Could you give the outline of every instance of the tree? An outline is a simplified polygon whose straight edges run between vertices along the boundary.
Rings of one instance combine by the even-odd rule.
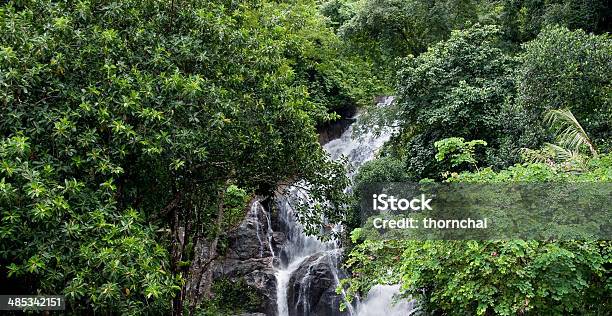
[[[547,28],[534,40],[524,45],[524,52],[520,55],[521,62],[518,72],[518,91],[517,102],[520,107],[535,118],[541,119],[547,111],[557,109],[569,109],[591,134],[595,144],[602,144],[610,135],[610,122],[612,122],[612,105],[610,97],[612,90],[612,65],[609,57],[612,53],[612,41],[608,35],[598,35],[586,34],[583,30],[571,31],[565,28]]]
[[[589,136],[582,126],[574,116],[570,110],[565,109],[561,110],[552,110],[547,112],[545,118],[546,122],[555,134],[555,143],[545,143],[543,148],[536,150],[525,148],[521,150],[524,160],[531,162],[546,163],[551,166],[558,168],[563,167],[567,170],[583,170],[587,169],[586,162],[588,160],[584,153],[584,149],[587,148],[591,157],[597,157],[598,153],[596,148]]]
[[[547,0],[543,1],[535,0],[505,0],[500,2],[498,22],[504,33],[504,38],[513,43],[521,43],[532,40],[539,34],[542,29],[553,26],[559,26],[566,27],[573,30],[580,29],[588,32],[601,33],[610,32],[612,23],[609,18],[612,8],[607,1],[599,0]]]
[[[320,68],[321,54],[334,50],[331,32],[310,1],[283,2],[267,1],[240,3],[229,1],[172,2],[164,1],[79,2],[61,1],[24,1],[7,3],[0,8],[0,131],[0,214],[0,263],[3,283],[22,287],[25,292],[66,294],[70,310],[82,314],[92,310],[111,313],[182,313],[184,309],[193,309],[213,291],[209,263],[219,255],[218,242],[246,209],[235,205],[236,198],[271,193],[281,182],[304,181],[311,183],[314,203],[327,205],[314,220],[302,223],[313,232],[323,218],[336,222],[344,218],[343,191],[347,183],[343,165],[331,162],[317,141],[315,125],[334,116],[327,112],[334,102],[326,98],[340,92],[321,89],[301,69],[318,69],[324,82],[331,72]],[[333,83],[341,89],[349,86]]]
[[[525,132],[524,126],[529,125],[526,117],[512,106],[515,90],[512,72],[515,62],[498,46],[500,31],[496,26],[476,26],[466,30],[453,32],[449,40],[436,44],[420,56],[405,58],[398,72],[398,99],[391,111],[379,119],[379,126],[399,125],[402,129],[400,135],[394,139],[392,147],[403,148],[403,154],[408,172],[415,180],[426,177],[437,178],[443,170],[435,161],[434,142],[451,137],[462,137],[466,139],[482,139],[489,145],[483,152],[477,154],[485,164],[500,167],[518,160],[518,144],[539,144],[538,135]]]
[[[320,5],[320,9],[321,13],[329,19],[329,23],[333,26],[333,28],[337,31],[339,27],[354,17],[359,6],[359,0],[330,0],[328,1],[321,1]]]
[[[345,37],[380,64],[390,68],[395,57],[405,57],[411,54],[417,55],[427,50],[428,46],[448,37],[452,29],[460,29],[477,21],[475,2],[470,0],[452,1],[435,1],[413,0],[404,1],[396,0],[369,0],[360,2],[353,17],[342,25],[339,30],[340,34]]]

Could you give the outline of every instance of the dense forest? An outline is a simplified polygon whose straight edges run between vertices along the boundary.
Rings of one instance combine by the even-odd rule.
[[[335,287],[347,300],[340,308],[346,310],[377,284],[400,284],[399,298],[414,298],[424,315],[607,315],[612,309],[612,244],[607,240],[380,241],[359,237],[358,196],[367,183],[428,181],[453,183],[612,182],[612,16],[612,4],[604,0],[248,0],[165,0],[81,1],[21,0],[0,2],[0,294],[56,294],[66,296],[66,314],[237,315],[248,312],[265,312],[247,281],[219,279],[211,264],[226,255],[231,232],[242,224],[254,198],[273,198],[286,188],[307,183],[310,198],[296,207],[296,216],[304,231],[323,240],[340,239],[345,252],[339,265],[346,275]],[[361,114],[355,130],[377,133],[388,127],[394,131],[375,158],[353,171],[343,159],[335,160],[320,146],[320,132],[357,112]],[[376,96],[396,96],[390,106],[375,105]],[[340,223],[342,230],[329,229],[330,223]]]

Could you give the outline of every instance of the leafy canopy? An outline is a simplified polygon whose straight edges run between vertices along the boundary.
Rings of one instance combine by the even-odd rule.
[[[526,134],[523,126],[528,125],[528,119],[512,105],[515,92],[515,84],[512,69],[517,64],[499,45],[500,31],[496,26],[475,26],[462,31],[454,31],[449,39],[434,45],[426,52],[418,56],[405,58],[398,72],[398,98],[391,110],[383,109],[387,114],[373,108],[376,124],[387,126],[399,125],[401,133],[392,140],[391,149],[397,156],[406,161],[406,170],[415,179],[426,177],[437,178],[443,170],[435,160],[435,142],[450,137],[458,137],[484,140],[489,146],[481,153],[483,164],[503,167],[517,160],[516,145],[522,143],[538,143],[540,135]]]
[[[176,253],[178,229],[185,229],[186,238],[218,238],[244,216],[245,199],[255,193],[270,193],[282,180],[305,180],[312,184],[315,203],[326,203],[320,215],[303,224],[314,232],[323,217],[335,222],[343,219],[343,190],[347,183],[343,166],[330,162],[317,140],[315,125],[334,117],[327,111],[341,101],[334,97],[341,94],[345,100],[353,95],[336,63],[324,61],[323,55],[338,56],[338,43],[311,1],[195,1],[191,2],[145,1],[16,1],[0,6],[0,171],[0,280],[32,292],[66,294],[72,311],[97,310],[128,314],[167,312],[178,289],[186,283],[183,266],[191,264],[193,244],[185,246],[183,255]]]
[[[609,59],[612,54],[612,41],[609,35],[598,35],[588,34],[581,30],[571,31],[565,28],[556,27],[543,30],[534,40],[525,44],[524,49],[520,56],[520,65],[517,77],[518,86],[517,103],[525,111],[541,120],[547,111],[559,109],[569,109],[577,119],[591,135],[595,143],[609,147],[608,140],[610,136],[610,125],[612,121],[612,102],[610,96],[612,92],[612,64]]]

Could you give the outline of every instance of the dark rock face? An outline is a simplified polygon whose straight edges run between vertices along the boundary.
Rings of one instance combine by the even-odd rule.
[[[319,132],[319,143],[324,144],[330,141],[340,137],[342,134],[355,120],[351,118],[342,118],[338,120],[328,124],[323,127],[319,129],[318,134]]]
[[[227,234],[227,246],[222,255],[214,264],[213,279],[228,279],[237,283],[242,279],[251,290],[255,291],[261,302],[256,308],[251,308],[250,312],[268,315],[276,315],[276,281],[274,267],[274,249],[280,247],[279,241],[283,241],[282,236],[274,238],[270,225],[270,213],[258,202],[253,202],[243,222]]]
[[[343,107],[335,110],[335,112],[342,117],[338,120],[332,122],[328,122],[317,127],[317,131],[319,135],[319,143],[324,144],[334,139],[339,138],[342,133],[355,121],[353,118],[357,112],[357,107],[354,105],[347,105]]]
[[[289,283],[287,295],[290,316],[344,316],[349,314],[338,310],[342,299],[340,295],[336,294],[335,290],[337,283],[334,273],[340,250],[325,252],[315,254],[303,261],[300,266],[291,276]]]

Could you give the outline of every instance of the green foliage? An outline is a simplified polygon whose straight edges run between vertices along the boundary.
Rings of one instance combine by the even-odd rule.
[[[520,149],[524,160],[531,162],[546,163],[557,168],[561,167],[567,170],[586,170],[585,163],[586,157],[581,149],[587,147],[592,157],[597,157],[598,153],[593,143],[582,126],[574,116],[570,110],[551,110],[546,113],[546,121],[551,128],[555,130],[557,144],[546,143],[543,148],[536,150],[525,148]]]
[[[535,150],[527,148],[520,149],[524,161],[535,163],[544,163],[557,168],[561,168],[566,171],[575,170],[579,171],[587,169],[585,164],[587,157],[580,153],[560,146],[555,144],[545,143],[545,145],[540,149]]]
[[[498,46],[500,30],[496,27],[478,25],[463,31],[454,31],[449,40],[436,44],[420,56],[406,58],[398,74],[398,90],[399,98],[395,106],[395,110],[382,117],[380,125],[393,125],[398,123],[402,128],[400,136],[395,138],[392,146],[402,148],[403,157],[407,164],[407,171],[416,179],[427,177],[438,177],[445,167],[435,162],[434,142],[451,137],[459,137],[484,140],[488,145],[484,152],[483,163],[499,167],[507,166],[518,160],[517,146],[522,143],[526,146],[539,143],[542,136],[535,133],[528,133],[529,120],[512,105],[515,90],[512,69],[517,64]]]
[[[2,220],[0,224],[1,260],[8,270],[8,279],[21,280],[32,277],[38,281],[31,285],[35,292],[64,294],[74,312],[87,310],[86,301],[90,301],[92,310],[113,310],[124,313],[131,313],[142,310],[164,310],[170,308],[168,299],[179,287],[170,270],[168,251],[156,241],[155,231],[144,220],[142,215],[132,208],[120,209],[113,195],[118,191],[112,181],[101,183],[99,187],[92,187],[80,179],[59,177],[63,171],[50,161],[32,160],[37,149],[26,136],[14,136],[0,140],[0,158],[2,165],[0,184],[0,207]]]
[[[606,0],[550,0],[536,1],[528,0],[476,1],[470,0],[452,1],[440,0],[432,1],[412,0],[408,1],[378,0],[331,0],[322,2],[321,10],[329,19],[332,26],[357,50],[374,61],[381,68],[377,71],[386,73],[386,77],[392,76],[395,58],[420,54],[439,41],[448,39],[452,30],[465,29],[478,22],[487,25],[500,25],[504,46],[512,50],[518,49],[520,44],[534,39],[542,29],[553,26],[561,26],[574,30],[579,29],[600,34],[612,31],[612,24],[609,17],[612,12],[612,7]]]
[[[359,230],[353,234],[356,243],[346,261],[346,266],[352,273],[352,278],[342,281],[349,298],[366,293],[375,284],[402,284],[401,296],[416,298],[425,312],[435,314],[460,315],[565,315],[569,314],[592,315],[604,315],[611,307],[612,284],[607,268],[611,263],[610,258],[612,247],[608,241],[567,241],[563,242],[511,240],[503,241],[419,241],[411,240],[379,241],[371,240],[359,241]],[[612,182],[612,155],[605,155],[588,161],[586,170],[582,173],[568,172],[543,164],[517,165],[495,173],[490,167],[475,173],[460,173],[447,181],[477,183],[524,182]]]
[[[514,240],[507,241],[368,241],[355,248],[347,262],[353,269],[353,281],[344,283],[349,286],[348,292],[366,292],[373,284],[402,282],[403,296],[410,296],[418,300],[421,307],[426,313],[454,315],[564,315],[568,314],[603,315],[609,308],[610,281],[605,272],[612,246],[606,241],[597,242],[581,241],[560,243]],[[384,261],[387,266],[377,264]]]
[[[564,147],[579,152],[584,147],[588,148],[591,155],[595,157],[598,155],[596,148],[585,130],[574,116],[570,110],[564,109],[562,110],[552,110],[546,113],[546,120],[549,125],[556,129],[556,134],[557,142]]]
[[[345,225],[348,230],[356,229],[361,225],[362,215],[360,208],[359,201],[361,197],[359,194],[365,190],[368,185],[379,183],[398,182],[408,181],[409,177],[404,170],[405,166],[404,162],[393,157],[380,157],[380,158],[369,161],[362,165],[359,169],[354,178],[352,188],[353,194],[351,202],[351,207],[346,220]],[[356,234],[350,237],[358,238]]]
[[[347,256],[344,263],[344,268],[351,272],[351,278],[341,279],[339,287],[345,288],[346,297],[349,302],[356,297],[364,295],[375,285],[380,284],[399,284],[401,281],[399,271],[402,260],[401,256],[404,250],[404,243],[394,240],[382,241],[366,239],[354,245],[354,247]],[[356,240],[359,240],[359,227],[352,232]]]
[[[427,50],[428,46],[448,37],[452,29],[462,28],[477,21],[475,6],[476,2],[471,0],[451,1],[434,1],[412,0],[403,1],[393,0],[368,0],[358,2],[353,16],[341,26],[339,32],[352,43],[381,64],[391,66],[394,58],[399,57],[405,57],[409,54],[418,54]]]
[[[213,284],[212,289],[215,293],[213,298],[198,306],[194,314],[200,316],[238,315],[238,314],[259,308],[263,302],[263,298],[258,296],[257,292],[247,284],[245,280],[241,278],[236,280],[222,278],[216,280]]]
[[[400,131],[387,149],[388,156],[366,164],[355,178],[356,193],[369,183],[436,177],[448,167],[435,161],[450,158],[452,168],[467,169],[478,160],[493,167],[474,173],[454,174],[448,181],[487,182],[524,181],[611,181],[611,155],[579,161],[579,167],[549,163],[518,165],[494,172],[517,161],[519,147],[537,148],[547,136],[538,122],[549,109],[569,108],[577,117],[564,116],[572,128],[563,133],[573,150],[586,143],[591,150],[610,147],[612,47],[609,35],[592,35],[610,30],[610,5],[600,0],[494,1],[299,0],[283,1],[75,1],[27,0],[0,4],[0,273],[0,281],[23,292],[67,295],[70,313],[168,314],[187,278],[199,238],[208,238],[221,254],[227,246],[226,231],[239,223],[253,194],[269,194],[285,181],[307,183],[311,198],[297,215],[308,233],[317,233],[325,222],[345,222],[351,228],[357,226],[356,212],[347,213],[345,166],[330,161],[318,143],[315,127],[337,117],[333,112],[351,104],[363,104],[390,83],[396,57],[405,57],[399,67],[396,105],[383,110],[382,125],[400,125]],[[423,295],[423,303],[432,312],[466,314],[527,314],[596,313],[610,308],[610,283],[603,267],[609,264],[610,243],[580,242],[404,242],[381,243],[364,240],[357,229],[351,234],[355,247],[346,261],[355,276],[348,282],[350,295],[366,292],[373,284],[403,282],[405,294]],[[203,313],[231,314],[262,303],[242,281],[234,288],[227,279],[212,283],[210,305],[201,305]],[[511,57],[504,42],[519,43],[532,39],[518,58]],[[488,147],[475,153],[475,146],[487,143]]]
[[[248,194],[245,190],[240,188],[235,185],[229,185],[226,190],[226,192],[224,195],[224,211],[226,216],[226,220],[224,222],[225,227],[221,227],[221,230],[225,230],[233,227],[238,224],[243,220],[247,210],[246,205],[247,207],[248,203],[252,196]]]
[[[434,145],[437,151],[435,157],[438,162],[444,161],[449,156],[452,167],[456,167],[464,163],[466,163],[475,166],[477,162],[474,156],[475,152],[475,147],[478,145],[487,146],[486,142],[482,140],[474,140],[467,142],[465,142],[464,138],[458,137],[451,137],[435,142]]]
[[[597,158],[591,159],[585,162],[586,169],[579,172],[565,172],[564,168],[541,163],[525,164],[517,164],[506,169],[495,172],[490,168],[486,168],[478,172],[472,173],[460,173],[449,181],[470,182],[484,182],[488,183],[509,182],[612,182],[612,155],[602,155]]]
[[[453,173],[446,181],[479,183],[536,182],[612,182],[612,158],[610,154],[598,155],[595,148],[609,148],[611,115],[610,102],[610,35],[593,35],[585,32],[602,33],[610,29],[608,4],[604,1],[579,1],[567,0],[535,1],[503,1],[483,1],[465,12],[476,12],[472,21],[501,26],[475,26],[452,32],[449,38],[422,41],[426,50],[413,52],[413,41],[423,40],[416,35],[404,40],[395,37],[399,56],[417,52],[419,56],[405,58],[398,72],[396,107],[371,110],[370,116],[379,118],[375,123],[382,126],[399,126],[400,131],[385,149],[386,159],[395,163],[371,162],[372,166],[389,164],[388,170],[377,170],[366,165],[354,194],[358,196],[366,180],[393,181],[395,174],[415,180],[437,176],[449,166],[438,163],[449,159],[451,167],[466,170],[478,160],[489,167],[472,172]],[[352,276],[341,283],[350,298],[364,295],[375,284],[402,284],[401,296],[416,298],[426,313],[445,315],[605,315],[612,307],[612,285],[609,274],[611,244],[606,241],[451,241],[369,240],[363,229],[355,228],[349,233],[353,244],[345,263]],[[371,41],[364,36],[359,41],[380,50],[378,35],[388,36],[384,47],[394,47],[393,35],[401,34],[393,25],[411,25],[400,18],[413,13],[415,20],[424,16],[423,11],[395,8],[416,3],[386,2],[390,10],[381,5],[378,18],[369,20]],[[549,144],[541,151],[523,150],[535,163],[517,164],[520,147],[538,148],[553,136],[558,136],[558,145]],[[542,121],[546,112],[558,133],[548,133]],[[345,24],[344,28],[365,29],[352,25],[360,15],[359,11]],[[434,36],[445,32],[419,21],[418,27],[428,25]],[[528,40],[518,58],[512,56],[519,44]],[[480,156],[480,150],[474,151],[478,144],[488,144]],[[581,154],[586,147],[593,157]],[[568,111],[549,111],[565,107]],[[483,140],[467,143],[465,139]],[[404,168],[395,165],[401,161]]]
[[[612,249],[608,242],[589,242],[583,241],[560,243],[514,240],[516,241],[454,241],[448,242],[432,241],[408,243],[402,255],[403,263],[401,268],[403,288],[422,302],[426,310],[433,313],[446,313],[456,315],[470,314],[475,315],[513,315],[517,314],[538,315],[563,315],[567,314],[600,315],[610,307],[610,302],[600,301],[610,294],[610,284],[605,275],[605,265]],[[423,292],[414,289],[429,289]]]
[[[399,182],[406,181],[408,178],[404,170],[404,163],[396,158],[390,157],[382,157],[377,159],[369,161],[360,167],[354,179],[353,190],[357,192],[362,190],[364,186],[375,183],[394,182]]]
[[[371,95],[380,87],[370,70],[370,66],[363,58],[349,52],[345,43],[336,36],[331,28],[326,27],[327,22],[313,1],[287,1],[264,7],[263,15],[279,16],[272,26],[278,30],[283,27],[285,33],[291,34],[291,38],[287,38],[288,46],[285,54],[292,62],[292,69],[295,73],[297,83],[301,84],[308,88],[310,100],[326,108],[331,112],[350,105],[358,104],[370,99]],[[282,16],[279,12],[285,12]]]
[[[542,117],[546,111],[557,109],[569,109],[592,137],[594,144],[604,144],[610,136],[610,125],[612,121],[612,66],[609,59],[612,54],[612,41],[608,35],[597,35],[587,34],[581,30],[573,31],[563,28],[547,28],[533,41],[525,44],[524,51],[521,55],[521,64],[518,70],[518,91],[517,102],[523,110],[538,118]]]
[[[354,17],[359,7],[359,0],[329,0],[327,1],[321,1],[320,6],[319,4],[321,13],[329,19],[329,24],[337,31],[339,27]]]
[[[303,224],[315,232],[323,217],[336,222],[344,218],[343,191],[348,182],[343,165],[331,162],[318,143],[315,126],[333,117],[328,110],[366,90],[364,86],[354,89],[342,69],[352,69],[351,61],[337,62],[339,43],[312,1],[257,1],[240,3],[228,1],[169,2],[165,1],[40,1],[11,2],[0,7],[0,144],[0,188],[0,263],[10,285],[18,284],[29,292],[66,294],[72,311],[83,313],[94,310],[106,313],[168,313],[171,301],[184,281],[183,269],[191,263],[195,236],[211,236],[212,240],[241,219],[249,192],[267,194],[286,179],[305,180],[317,188],[311,194],[321,213]],[[177,230],[184,228],[187,241],[180,261],[172,261],[166,249],[173,249]]]
[[[559,25],[572,29],[582,29],[589,32],[603,33],[612,29],[612,25],[609,20],[612,7],[606,0],[546,0],[542,1],[522,0],[502,0],[497,24],[502,26],[505,38],[514,43],[519,43],[528,41],[534,38],[539,34],[541,30],[549,26]]]

